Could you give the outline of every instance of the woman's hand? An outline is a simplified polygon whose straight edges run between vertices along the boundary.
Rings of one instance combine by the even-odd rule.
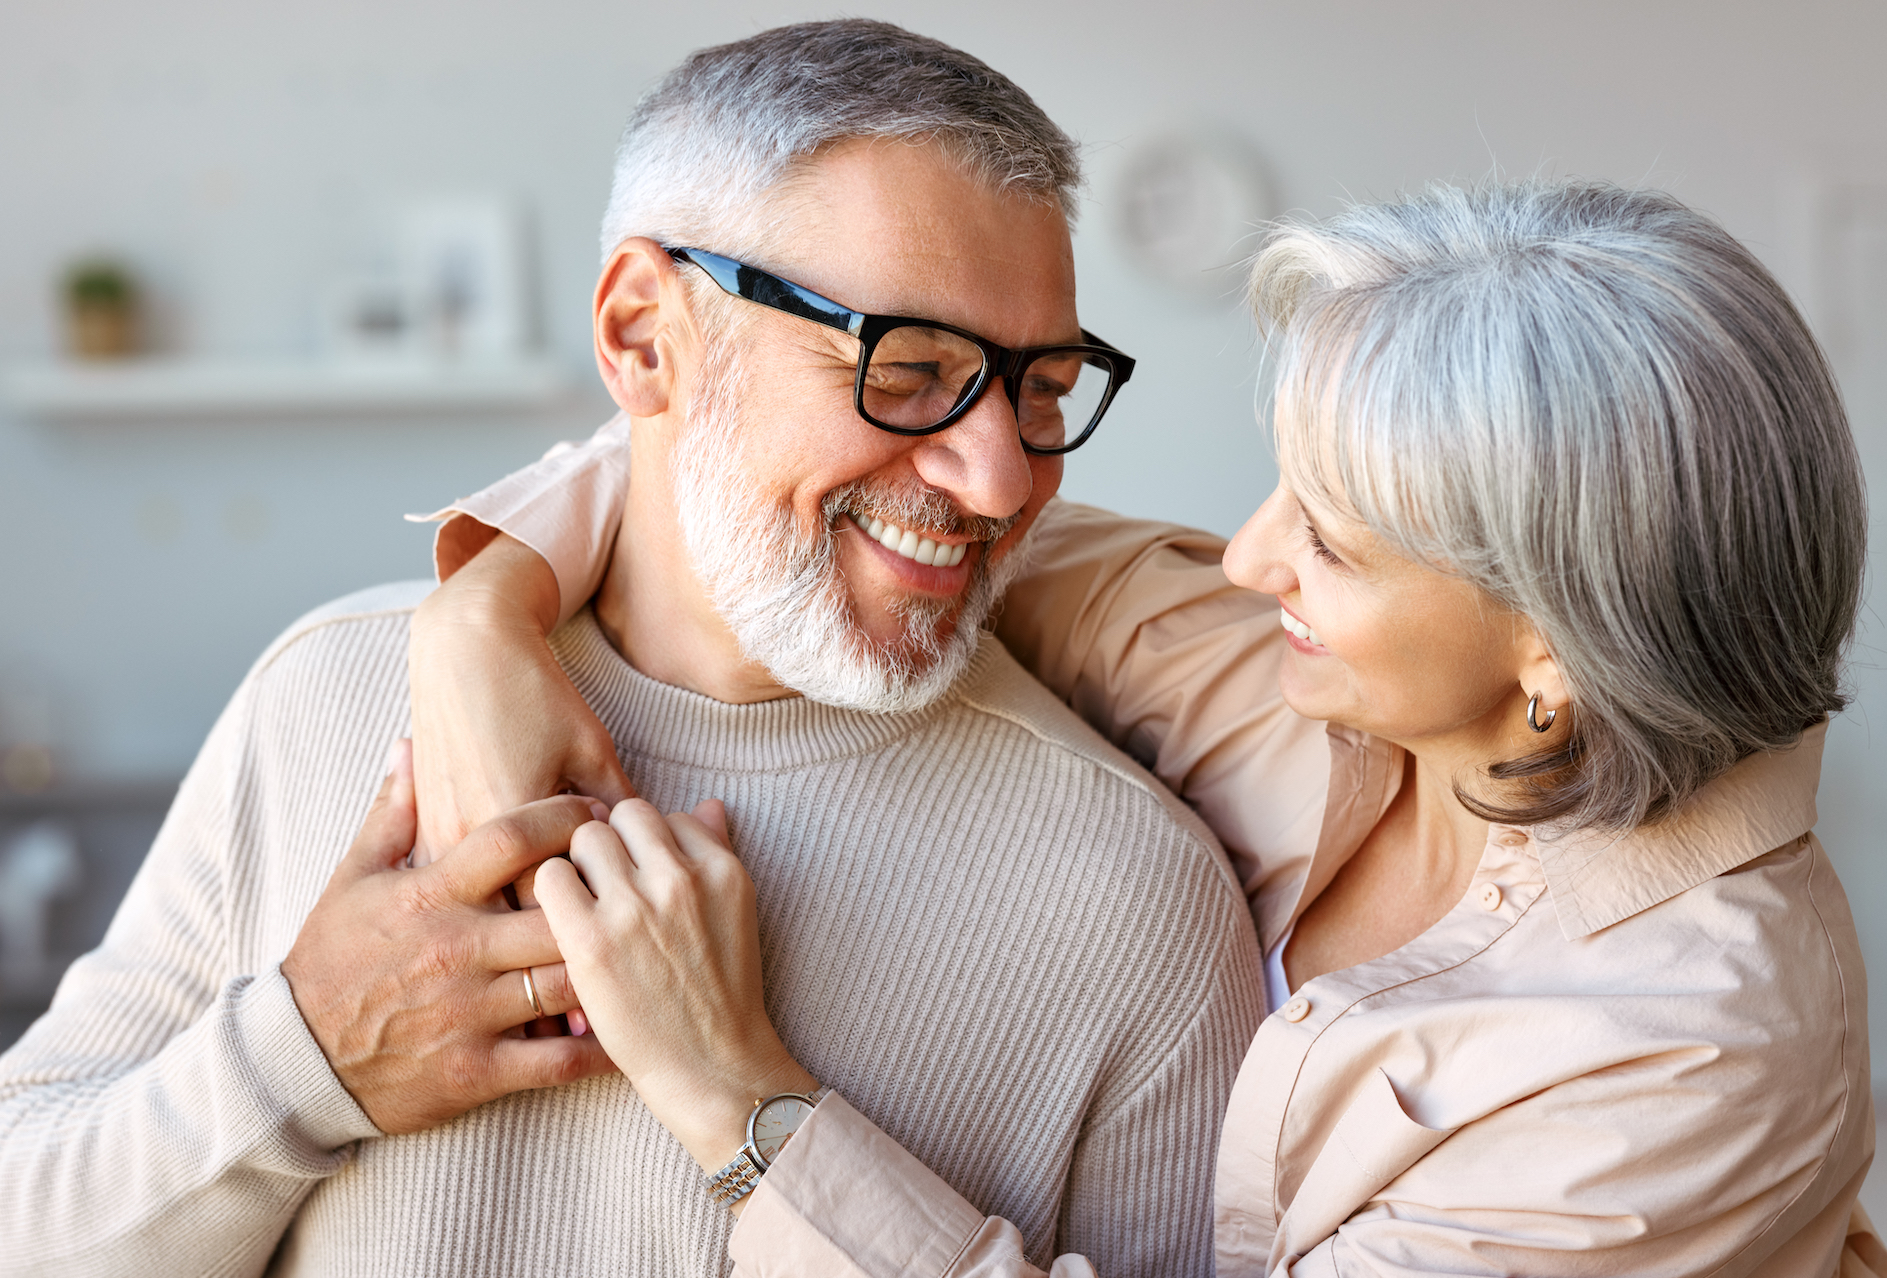
[[[517,806],[568,791],[595,796],[610,805],[633,794],[607,731],[570,682],[545,641],[558,615],[557,582],[546,561],[527,546],[501,534],[428,597],[415,614],[408,651],[413,713],[413,751],[420,831],[412,862],[422,866],[456,845],[470,830]]]
[[[589,1022],[607,1052],[647,1105],[706,1171],[720,1170],[739,1150],[755,1099],[785,1091],[811,1091],[817,1084],[786,1051],[764,1010],[754,885],[728,845],[724,809],[717,799],[666,818],[644,800],[618,803],[607,823],[588,823],[573,835],[569,862],[554,859],[540,867],[535,889]]]

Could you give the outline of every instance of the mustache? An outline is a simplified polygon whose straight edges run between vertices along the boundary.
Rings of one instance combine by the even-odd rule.
[[[936,489],[922,486],[889,489],[855,480],[829,492],[821,504],[827,528],[831,528],[842,514],[867,524],[873,516],[908,529],[936,532],[951,536],[966,536],[969,540],[993,543],[1009,532],[1017,523],[1021,512],[1000,518],[965,513],[951,498]]]

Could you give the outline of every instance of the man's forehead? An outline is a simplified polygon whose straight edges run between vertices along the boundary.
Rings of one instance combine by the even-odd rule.
[[[794,280],[863,312],[919,315],[959,324],[1011,345],[1075,338],[1075,290],[1072,249],[1065,217],[1052,201],[1029,194],[996,192],[967,172],[942,148],[892,138],[848,142],[806,163],[782,193],[777,263]]]

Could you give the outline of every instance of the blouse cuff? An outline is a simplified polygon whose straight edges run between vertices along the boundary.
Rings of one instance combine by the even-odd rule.
[[[559,623],[574,615],[596,591],[607,568],[626,499],[629,473],[629,418],[619,413],[581,444],[558,443],[541,460],[431,514],[406,516],[409,521],[440,523],[434,546],[435,572],[443,582],[502,531],[545,558],[557,578],[560,598]]]
[[[728,1250],[740,1276],[827,1274],[868,1278],[934,1278],[946,1274],[984,1224],[983,1214],[835,1093],[824,1098],[757,1186],[731,1237]]]

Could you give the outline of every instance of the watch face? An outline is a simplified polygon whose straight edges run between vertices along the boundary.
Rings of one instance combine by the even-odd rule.
[[[796,1096],[782,1096],[771,1099],[752,1117],[752,1144],[769,1163],[777,1158],[792,1136],[811,1113],[813,1107],[805,1098]]]

